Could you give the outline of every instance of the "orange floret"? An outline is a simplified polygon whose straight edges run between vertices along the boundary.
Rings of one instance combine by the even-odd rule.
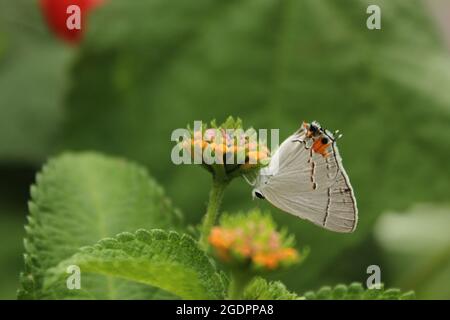
[[[229,230],[223,229],[219,227],[214,227],[211,231],[211,232],[208,239],[211,244],[212,245],[217,248],[224,249],[229,249],[229,248],[234,241],[235,240],[235,236],[233,232]]]
[[[284,248],[280,250],[279,254],[280,260],[285,260],[294,261],[298,259],[299,258],[298,253],[295,249],[291,248]]]
[[[253,262],[258,265],[260,265],[270,270],[273,270],[277,268],[279,264],[279,260],[276,254],[272,253],[259,253],[253,256]]]
[[[251,164],[257,164],[258,162],[259,161],[267,158],[267,154],[263,152],[257,151],[251,151],[248,153],[249,161],[247,161]]]

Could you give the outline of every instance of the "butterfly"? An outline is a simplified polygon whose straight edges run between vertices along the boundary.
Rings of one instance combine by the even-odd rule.
[[[335,141],[343,135],[335,137],[331,132],[323,129],[317,121],[310,123],[303,123],[300,129],[285,140],[275,152],[267,166],[261,169],[252,184],[254,188],[252,192],[254,197],[265,199],[277,208],[311,222],[319,226],[332,231],[346,233],[353,232],[357,226],[358,216],[357,204],[349,178],[344,167]]]

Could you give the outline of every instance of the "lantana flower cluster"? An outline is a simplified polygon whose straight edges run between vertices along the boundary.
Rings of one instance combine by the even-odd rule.
[[[293,247],[294,243],[294,237],[288,236],[286,230],[280,231],[276,231],[276,225],[269,213],[263,213],[256,208],[247,214],[242,213],[230,215],[226,214],[222,215],[219,226],[213,227],[209,236],[208,240],[218,258],[224,263],[239,267],[248,266],[255,271],[270,271],[290,266],[298,262],[303,258],[297,250]]]
[[[189,154],[192,163],[202,164],[205,168],[216,176],[222,177],[224,181],[235,177],[253,172],[268,164],[270,160],[270,152],[264,139],[258,135],[257,131],[252,128],[244,130],[240,119],[235,119],[230,117],[223,123],[218,126],[214,120],[208,125],[203,123],[200,128],[188,129],[191,134],[180,143],[182,149]]]

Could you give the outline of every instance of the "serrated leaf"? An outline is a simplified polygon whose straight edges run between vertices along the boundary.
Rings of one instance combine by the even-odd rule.
[[[415,295],[413,291],[403,292],[398,289],[386,289],[386,291],[382,285],[379,289],[371,288],[373,289],[364,289],[361,283],[356,283],[356,282],[347,286],[342,284],[337,285],[333,288],[328,286],[320,288],[317,292],[309,291],[304,294],[303,298],[307,300],[381,300],[402,300],[415,299]]]
[[[295,300],[299,298],[296,294],[288,291],[284,284],[278,281],[268,282],[262,278],[256,278],[245,288],[243,298],[247,300]]]
[[[94,153],[68,153],[51,160],[36,177],[37,182],[31,189],[30,214],[28,218],[26,245],[26,270],[22,278],[28,281],[24,288],[35,288],[31,290],[22,290],[19,296],[25,298],[37,298],[47,293],[41,292],[44,272],[73,255],[80,247],[92,244],[105,237],[113,236],[122,231],[132,232],[143,227],[150,229],[155,227],[171,229],[178,229],[180,215],[165,196],[162,189],[150,178],[145,169],[121,159],[109,157]],[[128,285],[122,280],[94,277],[89,281],[97,287],[91,298],[151,298],[155,292],[144,286],[132,284]],[[140,294],[135,293],[140,290]]]
[[[225,286],[221,276],[216,270],[212,262],[200,248],[195,240],[186,235],[160,230],[153,230],[149,231],[141,229],[134,233],[123,233],[113,238],[103,239],[93,246],[85,248],[70,258],[49,271],[49,275],[45,285],[45,291],[53,294],[65,296],[68,289],[64,289],[67,277],[65,273],[67,266],[76,265],[81,268],[81,280],[86,273],[93,273],[116,277],[157,287],[184,299],[224,299]]]

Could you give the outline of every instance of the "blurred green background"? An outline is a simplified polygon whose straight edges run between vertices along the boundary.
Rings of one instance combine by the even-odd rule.
[[[80,46],[69,47],[48,31],[35,0],[0,0],[0,298],[15,298],[22,261],[22,246],[29,188],[37,171],[48,158],[65,150],[94,150],[131,159],[147,166],[192,225],[198,223],[204,213],[210,182],[209,173],[196,166],[174,166],[170,161],[171,131],[197,120],[223,120],[229,115],[242,117],[245,126],[259,128],[279,128],[282,140],[297,129],[302,120],[318,120],[329,129],[340,129],[344,134],[339,146],[359,204],[360,222],[355,234],[345,235],[325,231],[251,198],[250,188],[243,181],[235,181],[228,190],[224,202],[224,210],[248,209],[257,206],[271,209],[276,220],[296,234],[298,245],[309,245],[312,251],[305,264],[273,277],[284,280],[289,289],[300,292],[330,284],[367,280],[366,268],[372,264],[380,265],[385,285],[417,290],[418,298],[450,299],[450,156],[450,77],[449,34],[450,8],[448,1],[392,0],[228,0],[137,0],[109,0],[90,17],[85,39]],[[366,7],[371,4],[380,5],[382,14],[382,30],[366,29]]]

